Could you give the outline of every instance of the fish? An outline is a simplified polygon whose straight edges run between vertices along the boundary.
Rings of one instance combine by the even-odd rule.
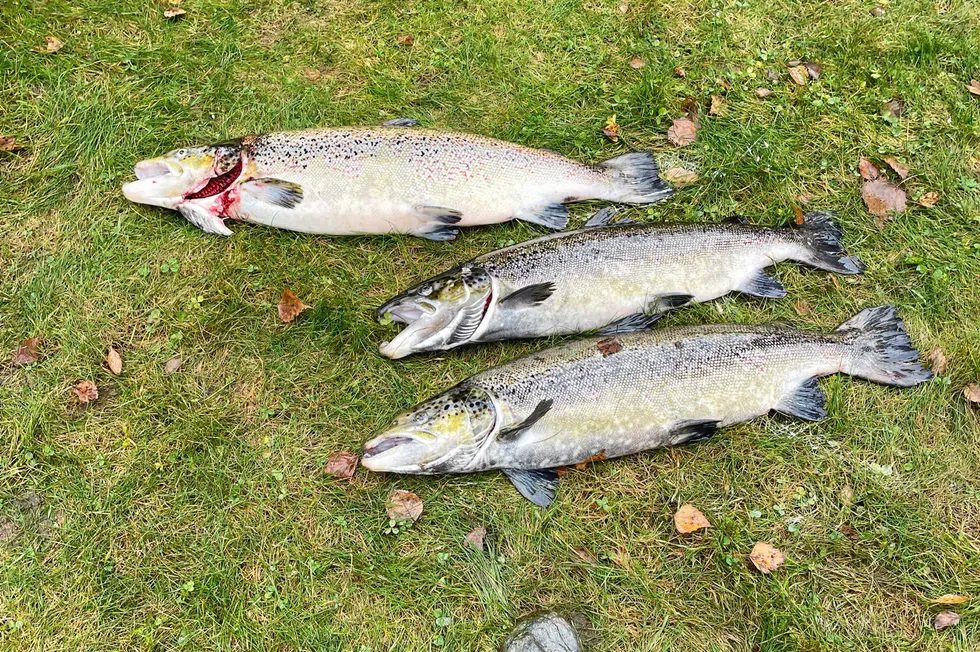
[[[507,637],[501,647],[502,652],[581,652],[583,648],[581,640],[574,626],[566,619],[553,612],[541,612],[524,617],[519,621]]]
[[[323,128],[248,137],[211,145],[176,149],[161,157],[138,162],[134,169],[137,180],[123,184],[123,194],[131,201],[175,210],[206,233],[232,235],[224,219],[231,218],[303,233],[337,235],[400,233],[441,241],[455,238],[461,227],[491,224],[519,219],[553,229],[564,229],[569,219],[568,202],[592,199],[644,205],[670,197],[672,190],[660,178],[651,152],[630,152],[591,166],[549,150],[535,149],[481,136],[415,127],[415,120],[399,119],[374,127]]]
[[[829,333],[818,333],[777,324],[682,326],[610,336],[578,339],[481,372],[397,417],[386,430],[363,445],[362,465],[370,471],[422,475],[502,470],[524,497],[542,508],[554,502],[559,468],[705,440],[722,428],[773,412],[814,422],[826,418],[825,396],[816,379],[839,372],[894,387],[911,387],[930,379],[894,305],[867,308]]]
[[[395,337],[380,344],[380,354],[396,360],[419,352],[445,350],[472,343],[578,333],[614,334],[646,329],[669,310],[692,303],[709,301],[735,291],[756,297],[779,298],[787,295],[784,287],[764,270],[779,261],[792,260],[838,274],[859,274],[865,266],[844,250],[843,233],[832,211],[810,211],[799,228],[752,226],[737,217],[715,224],[614,222],[615,210],[609,207],[599,210],[581,229],[548,235],[484,254],[424,281],[384,303],[375,311],[379,321],[405,325]]]

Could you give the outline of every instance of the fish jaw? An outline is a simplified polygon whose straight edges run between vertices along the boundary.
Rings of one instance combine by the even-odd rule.
[[[361,464],[370,471],[409,474],[419,474],[423,472],[421,463],[405,462],[413,451],[406,452],[409,447],[418,445],[412,437],[396,432],[387,432],[366,442],[362,453]]]

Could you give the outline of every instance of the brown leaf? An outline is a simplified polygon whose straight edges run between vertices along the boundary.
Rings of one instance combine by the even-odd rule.
[[[388,498],[387,514],[390,520],[397,521],[401,521],[410,520],[414,522],[418,520],[422,513],[423,509],[423,502],[415,493],[403,490],[393,490]]]
[[[629,63],[630,67],[634,69],[639,69],[644,67],[645,63],[643,59],[639,58],[633,58]]]
[[[945,594],[929,601],[933,604],[950,605],[956,605],[961,604],[969,600],[969,596],[958,594]]]
[[[690,185],[698,181],[699,177],[696,172],[679,167],[671,167],[663,175],[663,179],[675,186],[683,186]]]
[[[895,157],[888,156],[882,158],[899,176],[903,180],[909,176],[909,167],[899,162]]]
[[[793,81],[800,86],[804,86],[808,83],[809,75],[807,68],[803,65],[796,65],[789,68],[789,74]]]
[[[675,67],[674,74],[678,77],[684,78],[687,74],[685,69],[679,66]]]
[[[859,157],[859,171],[861,175],[865,180],[870,181],[877,180],[880,176],[880,171],[868,157]]]
[[[880,17],[884,16],[886,12],[884,8],[880,6],[877,6],[871,10],[871,14],[876,17]]]
[[[969,385],[965,387],[963,393],[966,400],[974,404],[980,404],[980,386],[974,383]]]
[[[605,451],[604,449],[593,455],[585,460],[575,464],[575,470],[582,471],[586,470],[588,464],[599,461],[604,461],[606,458]]]
[[[173,7],[169,7],[162,13],[166,19],[173,19],[178,18],[186,14],[186,10],[179,8]]]
[[[359,461],[358,455],[347,451],[335,453],[329,457],[324,467],[324,472],[340,479],[350,479],[354,474]]]
[[[980,81],[973,78],[968,86],[967,84],[967,88],[970,93],[975,95],[980,96]]]
[[[484,542],[487,532],[485,528],[481,526],[474,529],[465,536],[464,540],[467,545],[480,552],[484,552]]]
[[[86,380],[79,383],[73,387],[73,391],[80,403],[85,404],[98,399],[99,394],[98,389],[94,381]]]
[[[291,290],[285,289],[282,298],[278,305],[278,313],[280,320],[284,323],[290,323],[304,311],[313,307],[303,303]]]
[[[928,357],[930,364],[931,371],[938,376],[944,374],[947,369],[947,359],[944,353],[940,347],[936,345],[930,353]]]
[[[120,354],[113,347],[109,347],[107,355],[107,365],[110,371],[116,376],[121,375],[123,368],[123,362]]]
[[[577,547],[573,549],[573,554],[581,561],[585,563],[592,564],[597,564],[598,561],[594,555],[590,552],[583,548]]]
[[[811,62],[803,62],[804,67],[805,67],[809,77],[815,80],[818,79],[822,72],[822,67],[819,63]]]
[[[763,87],[760,87],[755,90],[755,94],[757,98],[763,99],[771,94],[771,90]]]
[[[697,132],[697,128],[693,120],[686,118],[679,118],[674,120],[667,133],[668,140],[676,146],[681,147],[689,145],[695,141]]]
[[[807,205],[815,196],[812,192],[807,191],[797,197],[798,202],[803,205]]]
[[[623,3],[618,6],[620,13],[624,14],[628,12],[629,8],[629,7],[628,3]]]
[[[50,54],[59,51],[64,45],[60,40],[52,36],[46,36],[46,45],[33,48],[34,52],[46,53]]]
[[[750,560],[757,570],[764,574],[768,574],[776,570],[783,565],[786,560],[785,555],[776,548],[765,542],[757,542],[749,556]]]
[[[805,216],[803,210],[799,206],[793,205],[794,216],[793,223],[797,226],[803,226],[805,222]]]
[[[713,116],[717,116],[721,114],[723,107],[724,102],[722,98],[718,96],[712,95],[710,102],[709,115]]]
[[[11,359],[13,366],[18,367],[32,365],[40,359],[39,348],[41,341],[40,337],[24,339],[14,351]]]
[[[925,193],[919,198],[918,203],[920,205],[927,208],[935,206],[939,202],[940,196],[938,192],[934,191],[930,191]]]
[[[303,73],[306,79],[314,83],[320,80],[323,74],[318,70],[313,68],[306,68]]]
[[[182,363],[182,359],[174,357],[167,361],[164,366],[164,373],[167,375],[171,375],[180,369]]]
[[[0,151],[12,152],[22,150],[23,146],[13,137],[0,137]]]
[[[770,81],[774,82],[778,82],[780,80],[780,76],[779,72],[773,69],[767,69],[765,73],[765,78]]]
[[[796,299],[793,303],[793,307],[798,314],[802,316],[808,315],[812,313],[811,307],[801,299]]]
[[[907,208],[905,191],[886,180],[880,179],[878,180],[865,182],[862,189],[862,195],[868,208],[871,213],[881,218],[888,218],[891,213],[903,213]]]
[[[941,631],[944,629],[957,625],[960,621],[960,615],[954,612],[945,611],[938,614],[937,615],[934,622],[934,627],[936,631]]]
[[[883,105],[884,112],[892,117],[897,118],[901,117],[905,111],[905,106],[900,100],[892,99]]]
[[[694,121],[696,128],[699,124],[699,114],[700,110],[697,99],[689,95],[681,102],[681,108],[685,115],[687,117]]]
[[[605,358],[622,350],[622,346],[619,340],[613,336],[599,341],[596,346]]]
[[[412,46],[414,43],[414,38],[410,35],[405,34],[397,37],[397,44],[404,46]]]
[[[620,126],[616,120],[616,116],[613,115],[608,118],[602,131],[612,142],[618,142]]]
[[[675,527],[678,532],[682,534],[686,534],[694,532],[701,529],[710,527],[710,523],[701,511],[690,504],[684,504],[678,509],[673,518]]]

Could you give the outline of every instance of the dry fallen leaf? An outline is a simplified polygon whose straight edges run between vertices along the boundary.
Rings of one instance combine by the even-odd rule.
[[[669,141],[673,144],[679,147],[686,146],[694,142],[696,138],[697,128],[693,120],[689,118],[679,118],[674,120],[672,125],[669,129],[667,135]]]
[[[629,8],[629,7],[628,3],[623,3],[619,5],[619,11],[624,14],[628,12]]]
[[[674,72],[675,76],[683,78],[686,77],[686,70],[679,66],[677,68],[676,66]]]
[[[355,454],[350,452],[339,452],[330,456],[324,467],[324,472],[335,477],[342,479],[350,479],[354,474],[360,458]]]
[[[947,368],[947,359],[944,353],[940,347],[936,345],[928,356],[930,363],[930,368],[933,373],[938,376],[944,374]]]
[[[414,44],[414,40],[413,36],[405,34],[398,36],[396,40],[399,45],[406,46],[411,46]]]
[[[575,464],[575,469],[579,471],[583,471],[587,469],[588,464],[600,461],[607,460],[604,449],[593,455],[583,461],[579,462]]]
[[[177,18],[186,14],[186,10],[178,8],[173,7],[169,7],[163,13],[164,17],[168,19],[172,19]]]
[[[613,115],[608,118],[602,131],[612,142],[618,142],[620,125],[616,122],[616,116]]]
[[[627,550],[621,547],[617,546],[611,552],[608,557],[615,564],[622,567],[626,566],[630,560],[630,556]]]
[[[314,83],[320,80],[323,74],[318,70],[313,68],[307,68],[303,73],[307,80]]]
[[[674,515],[673,519],[676,530],[680,533],[685,534],[691,533],[697,530],[710,527],[710,523],[704,515],[696,508],[690,504],[683,504]]]
[[[793,81],[800,86],[804,86],[808,83],[809,74],[806,67],[803,65],[797,65],[789,68],[789,73]]]
[[[822,72],[822,67],[819,63],[811,62],[803,62],[803,66],[804,66],[810,78],[814,79],[814,80],[818,79]]]
[[[806,303],[800,299],[796,299],[793,303],[793,307],[798,314],[802,316],[808,315],[812,313],[812,308]]]
[[[903,180],[909,176],[909,167],[899,162],[895,157],[888,156],[882,158],[899,176]]]
[[[171,375],[180,369],[182,362],[181,358],[172,358],[165,363],[164,370],[165,375]]]
[[[120,354],[113,347],[109,347],[107,355],[107,365],[110,371],[115,375],[121,375],[123,368],[123,362]]]
[[[42,47],[40,46],[33,49],[35,52],[46,53],[54,53],[60,50],[64,45],[58,38],[51,36],[46,36],[46,45]]]
[[[932,604],[953,605],[961,604],[969,600],[969,596],[958,594],[945,594],[930,601]]]
[[[972,78],[971,82],[967,86],[968,91],[972,94],[980,96],[980,81]]]
[[[683,186],[690,185],[697,182],[699,178],[698,174],[693,171],[678,167],[671,167],[663,175],[663,179],[675,186]]]
[[[279,317],[283,323],[289,323],[293,321],[303,312],[312,307],[304,303],[290,290],[286,289],[283,294],[282,298],[278,305],[278,311]]]
[[[880,171],[868,157],[859,157],[859,171],[861,175],[865,180],[872,181],[878,179],[880,176]]]
[[[793,224],[796,226],[803,226],[805,222],[805,216],[803,210],[798,206],[794,205],[793,208],[794,213]]]
[[[957,625],[960,621],[960,617],[958,613],[947,611],[938,613],[933,624],[936,631],[941,631],[944,629]]]
[[[79,383],[73,387],[73,391],[80,403],[85,404],[98,399],[99,394],[98,389],[94,381],[86,380]]]
[[[883,109],[885,113],[894,118],[899,118],[905,113],[905,105],[899,100],[893,99],[883,104]]]
[[[21,150],[23,148],[15,138],[11,137],[0,137],[0,151],[12,152]]]
[[[974,383],[965,387],[963,393],[965,398],[970,402],[976,404],[980,404],[980,386]],[[955,604],[954,602],[949,604]]]
[[[33,364],[40,359],[40,355],[38,351],[41,340],[40,336],[23,340],[17,348],[12,354],[11,363],[16,367],[25,366]]]
[[[404,490],[393,490],[388,498],[387,514],[390,520],[397,521],[401,521],[410,520],[414,522],[418,520],[422,513],[423,509],[423,505],[422,501],[415,493]]]
[[[634,69],[639,69],[644,67],[645,63],[643,59],[639,58],[632,58],[629,63],[630,67]]]
[[[903,213],[907,208],[905,191],[886,180],[880,179],[873,181],[867,181],[862,188],[862,195],[868,208],[871,213],[881,218],[887,218],[893,213]]]
[[[467,545],[480,552],[484,552],[484,542],[487,532],[484,527],[477,527],[467,534],[464,538],[464,540]]]
[[[581,561],[585,563],[592,564],[597,564],[598,562],[596,558],[592,553],[582,548],[575,547],[577,548],[573,548],[573,554]]]
[[[930,191],[923,194],[918,201],[918,204],[922,206],[927,208],[935,206],[939,202],[940,196],[938,192],[934,191]]]
[[[776,82],[780,80],[780,76],[779,72],[773,69],[767,69],[765,73],[765,78],[772,82]]]
[[[763,87],[760,87],[755,90],[755,94],[757,98],[763,99],[771,94],[771,90]]]
[[[597,347],[604,357],[617,353],[622,350],[622,346],[619,340],[613,336],[602,340],[597,343]]]
[[[709,115],[713,116],[717,116],[721,114],[723,107],[724,102],[722,98],[718,96],[712,95],[710,102]]]
[[[778,569],[786,560],[785,555],[776,548],[765,542],[757,542],[749,556],[750,561],[758,570],[764,574],[770,573]]]
[[[815,195],[811,192],[808,191],[796,197],[798,202],[803,205],[807,205],[811,200],[815,198]]]
[[[876,17],[880,17],[884,16],[886,12],[884,8],[880,6],[877,6],[871,10],[871,14]]]

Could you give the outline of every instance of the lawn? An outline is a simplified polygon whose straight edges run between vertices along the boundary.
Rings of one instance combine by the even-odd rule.
[[[980,630],[980,424],[962,389],[980,376],[980,101],[965,86],[980,75],[980,4],[967,0],[894,0],[877,16],[871,1],[699,0],[265,2],[184,0],[185,15],[169,21],[151,0],[4,1],[0,6],[0,135],[17,139],[23,149],[0,153],[0,595],[0,648],[24,650],[147,649],[495,650],[518,616],[544,607],[577,616],[596,650],[976,650]],[[522,499],[501,474],[429,478],[373,475],[361,469],[349,482],[323,472],[330,455],[358,447],[398,412],[481,369],[549,345],[545,342],[504,343],[391,362],[376,353],[394,329],[374,322],[372,309],[405,286],[476,254],[542,233],[538,227],[514,223],[469,230],[451,244],[401,237],[318,238],[236,223],[230,239],[205,235],[173,212],[128,203],[119,191],[137,161],[174,148],[245,134],[322,125],[374,124],[405,115],[429,126],[476,132],[596,162],[636,148],[654,150],[663,167],[685,166],[701,177],[670,200],[629,214],[636,219],[710,221],[735,213],[772,226],[792,219],[794,205],[838,210],[850,250],[868,264],[864,276],[843,278],[785,263],[774,271],[790,292],[784,301],[733,296],[672,314],[666,324],[780,321],[816,330],[831,329],[864,307],[893,301],[924,355],[940,347],[949,368],[931,383],[905,391],[841,377],[824,380],[830,418],[816,424],[770,417],[734,427],[702,444],[599,463],[564,476],[555,506],[541,511]],[[877,221],[862,203],[858,158],[895,156],[910,166],[907,212]],[[395,488],[417,492],[426,506],[418,523],[391,531],[385,501]],[[690,95],[701,110],[697,141],[679,149],[665,137]],[[764,577],[746,559],[755,541],[768,541],[786,553],[786,565]],[[931,599],[948,593],[974,596],[956,607],[961,624],[936,633]],[[687,536],[675,532],[671,515],[685,502],[706,514],[712,527]],[[286,287],[315,307],[290,324],[279,322],[275,306]],[[26,367],[6,363],[22,339],[43,336],[40,361]],[[800,87],[787,72],[792,59],[821,63],[820,77]],[[462,538],[478,525],[488,529],[486,553],[465,548]],[[98,384],[99,400],[80,405],[71,388],[85,379]],[[105,367],[110,345],[125,361],[119,377]],[[613,144],[601,129],[614,114],[623,139]],[[926,191],[940,194],[932,208],[913,203]],[[48,35],[63,42],[57,53],[40,52]],[[723,99],[720,115],[707,114],[711,95]],[[577,206],[574,225],[595,207]],[[899,99],[900,117],[883,108]]]

